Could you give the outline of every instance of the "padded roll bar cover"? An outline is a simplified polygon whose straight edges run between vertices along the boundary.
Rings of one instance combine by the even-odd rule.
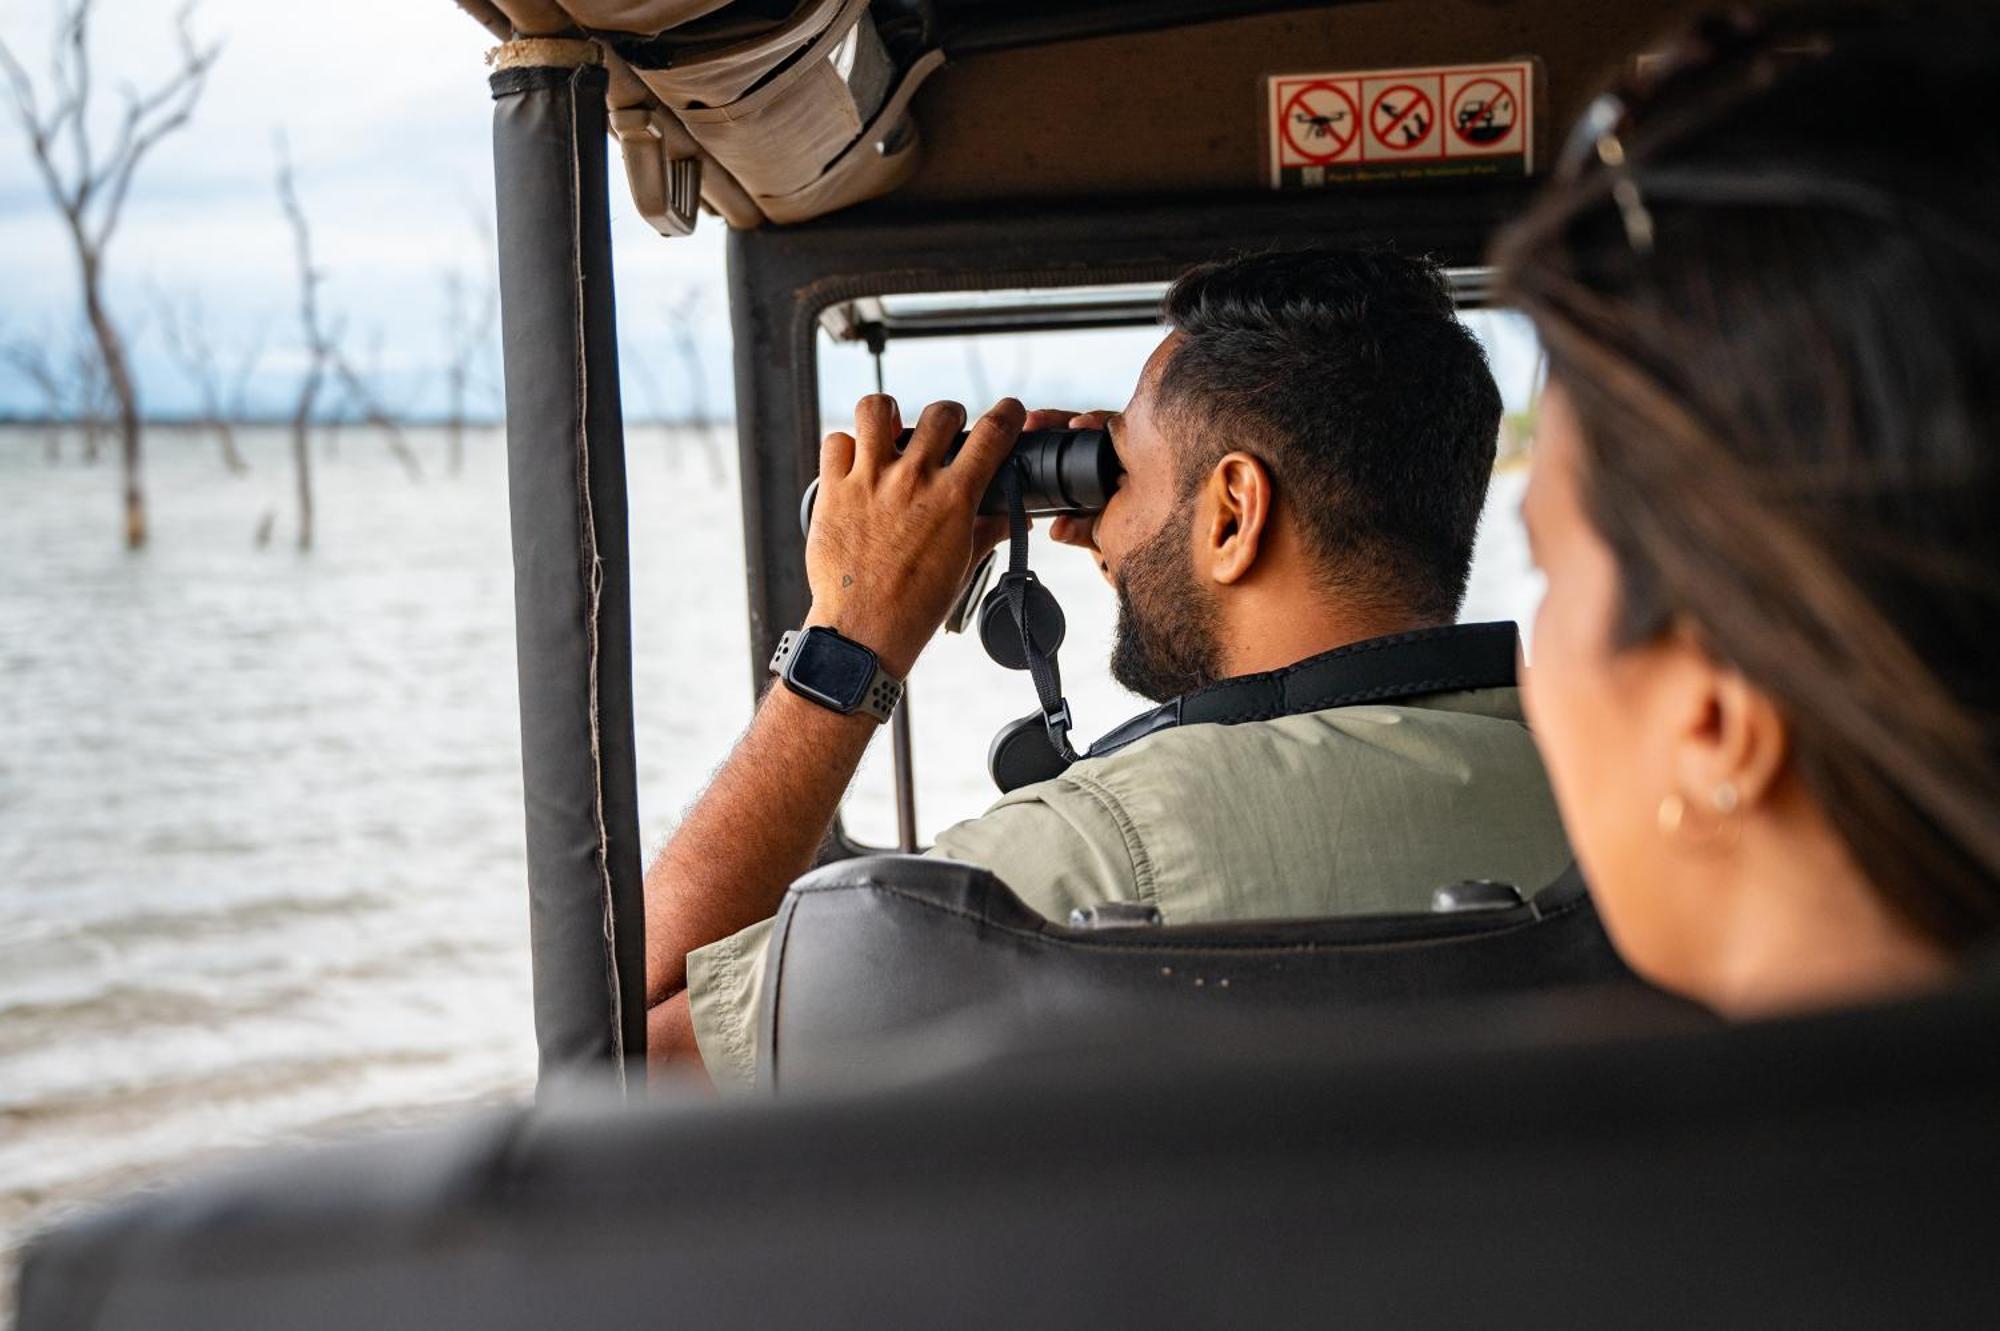
[[[2000,986],[1988,982],[1914,1003],[1765,1023],[1547,1041],[1504,1020],[1517,1006],[1602,1008],[1573,994],[1500,1001],[1484,1023],[1373,1022],[1337,1027],[1228,1022],[1189,1031],[1099,1029],[1097,1046],[880,1093],[715,1106],[648,1103],[499,1112],[445,1132],[338,1148],[135,1199],[33,1241],[20,1282],[19,1331],[336,1331],[359,1327],[462,1331],[631,1326],[895,1328],[1250,1326],[1832,1328],[2000,1325],[1995,1195],[2000,1192]]]
[[[793,884],[775,920],[760,1010],[759,1077],[765,1087],[785,1090],[865,1076],[872,1059],[894,1069],[900,1057],[894,1037],[972,1010],[1026,1020],[1137,1016],[1167,1021],[1214,1010],[1334,1016],[1355,1005],[1580,985],[1639,985],[1614,952],[1574,869],[1520,907],[1464,913],[1367,916],[1118,929],[1073,929],[1046,921],[986,869],[936,857],[879,855],[841,861],[814,871]]]
[[[495,72],[493,132],[516,636],[536,1034],[543,1074],[583,1072],[642,1077],[645,1033],[643,907],[633,728],[628,521],[607,189],[606,70],[590,65],[571,69],[535,65]]]

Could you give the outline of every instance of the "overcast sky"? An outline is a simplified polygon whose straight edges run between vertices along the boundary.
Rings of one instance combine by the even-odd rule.
[[[345,0],[334,8],[282,0],[199,0],[194,27],[226,45],[192,126],[157,149],[141,170],[110,265],[111,298],[125,319],[149,322],[156,292],[200,293],[219,341],[239,343],[267,325],[273,343],[263,390],[271,402],[285,397],[296,361],[293,256],[273,189],[274,133],[287,133],[333,310],[344,315],[356,360],[379,360],[392,397],[416,410],[432,408],[445,273],[456,265],[472,278],[490,266],[481,232],[491,215],[490,106],[482,57],[492,38],[447,0]],[[0,129],[0,321],[5,337],[65,335],[74,322],[75,264],[12,119]],[[630,337],[645,338],[688,290],[698,290],[715,403],[727,404],[721,228],[709,218],[697,236],[669,243],[651,232],[621,196],[615,209],[622,321]],[[100,82],[109,93],[121,79],[146,88],[175,51],[168,0],[100,0],[96,39]],[[32,71],[45,67],[54,0],[0,0],[0,32]],[[149,407],[170,411],[189,405],[186,387],[161,356],[158,333],[140,328],[138,357]],[[651,377],[678,397],[677,364],[664,358]],[[0,383],[0,406],[35,406],[17,383]]]
[[[491,216],[490,106],[482,57],[492,39],[448,0],[345,0],[333,8],[282,0],[198,0],[196,34],[224,41],[224,52],[190,129],[160,146],[141,169],[109,264],[110,301],[131,328],[147,410],[169,414],[189,409],[192,391],[163,354],[153,309],[161,299],[199,297],[225,355],[264,334],[270,344],[257,382],[256,405],[273,408],[288,399],[299,363],[290,241],[273,191],[274,135],[286,133],[327,283],[326,305],[344,321],[354,360],[378,368],[386,398],[408,412],[437,411],[446,273],[484,282],[492,264],[482,232]],[[627,402],[633,412],[678,412],[687,394],[687,376],[662,335],[669,312],[694,293],[710,405],[726,413],[731,402],[721,224],[706,217],[693,238],[662,239],[635,215],[613,159],[613,214]],[[1143,331],[1061,338],[995,339],[975,364],[961,345],[904,346],[891,351],[889,388],[903,396],[974,396],[981,387],[1067,406],[1118,405],[1154,336]],[[74,259],[12,119],[0,127],[0,338],[67,339],[76,330]],[[100,0],[95,44],[100,87],[151,86],[175,56],[168,0]],[[56,0],[0,0],[0,33],[33,72],[44,72]],[[846,402],[870,385],[866,359],[855,353],[829,356],[822,373],[825,399]],[[1521,397],[1532,353],[1518,336],[1496,345],[1496,370],[1510,399]],[[26,385],[0,372],[0,411],[36,411],[40,402]]]

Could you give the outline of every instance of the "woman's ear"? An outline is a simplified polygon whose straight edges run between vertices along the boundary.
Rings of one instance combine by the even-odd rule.
[[[1778,707],[1735,668],[1714,658],[1690,629],[1676,628],[1669,638],[1689,686],[1674,761],[1676,793],[1692,805],[1712,815],[1726,818],[1766,803],[1778,783],[1789,752],[1789,725]]]
[[[1232,584],[1244,579],[1255,565],[1267,534],[1275,495],[1271,476],[1262,462],[1248,453],[1237,451],[1222,456],[1211,471],[1207,486],[1206,521],[1199,528],[1208,576],[1217,583]]]

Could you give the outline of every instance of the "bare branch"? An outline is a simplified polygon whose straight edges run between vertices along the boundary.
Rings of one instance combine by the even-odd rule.
[[[191,5],[183,7],[176,18],[182,59],[181,68],[149,96],[126,90],[126,106],[116,145],[106,162],[107,193],[97,226],[100,244],[115,230],[133,176],[141,162],[159,142],[188,123],[204,92],[208,76],[222,50],[220,41],[201,49],[196,43],[190,28]]]
[[[70,380],[57,366],[52,345],[46,338],[24,338],[10,340],[0,347],[0,360],[19,377],[32,384],[44,400],[44,414],[51,420],[58,420],[67,414],[70,395]]]
[[[299,291],[299,321],[306,354],[306,368],[301,377],[291,418],[291,436],[298,518],[297,544],[301,550],[310,549],[314,540],[314,512],[310,439],[310,429],[317,400],[324,380],[329,352],[327,336],[321,325],[317,295],[322,275],[312,262],[310,228],[298,198],[286,136],[281,128],[273,136],[277,161],[276,186],[282,210],[292,230]],[[260,546],[268,537],[268,524],[259,537]]]
[[[88,25],[94,0],[78,0],[58,38],[57,50],[52,60],[52,74],[62,94],[51,118],[51,138],[56,137],[66,126],[71,141],[76,180],[75,200],[79,209],[87,202],[95,181],[87,117],[91,87],[91,68],[88,41]]]
[[[320,320],[318,292],[325,275],[313,264],[309,223],[299,199],[286,136],[281,129],[274,136],[277,165],[276,185],[282,209],[292,231],[299,288],[300,323],[309,355],[323,365],[330,352],[330,339]]]
[[[16,118],[31,138],[38,138],[43,132],[43,121],[32,79],[13,53],[4,36],[0,36],[0,69],[4,69],[15,105]]]
[[[0,37],[0,65],[4,63],[15,105],[16,119],[28,140],[31,153],[51,200],[74,228],[78,205],[54,158],[54,137],[63,120],[61,109],[44,118],[30,76]]]
[[[112,153],[100,160],[90,132],[95,87],[90,36],[96,0],[57,0],[59,19],[48,67],[50,94],[45,100],[13,51],[0,41],[0,58],[12,95],[13,109],[51,202],[66,222],[79,275],[81,302],[95,346],[93,362],[114,405],[123,463],[125,534],[129,547],[144,545],[147,526],[141,471],[142,414],[127,348],[128,334],[108,304],[104,287],[105,253],[116,230],[136,172],[153,147],[189,122],[221,47],[198,47],[191,33],[192,0],[178,15],[180,62],[151,93],[124,91],[124,113]],[[94,425],[86,432],[87,450],[94,445]]]
[[[249,337],[243,341],[226,399],[227,417],[234,422],[242,422],[247,415],[249,388],[264,358],[269,342],[269,317],[260,317]]]
[[[311,546],[313,525],[308,433],[321,392],[329,375],[361,412],[364,419],[384,432],[391,452],[415,480],[421,478],[421,466],[398,425],[370,391],[341,350],[342,322],[326,323],[319,294],[326,274],[314,263],[309,220],[299,195],[286,137],[281,129],[274,137],[277,160],[276,185],[282,209],[292,230],[299,289],[299,321],[308,361],[293,412],[292,431],[300,513],[300,543],[302,548]]]
[[[447,468],[454,474],[462,470],[469,408],[483,353],[493,346],[498,313],[497,261],[493,257],[492,219],[468,199],[467,212],[479,239],[478,293],[476,300],[469,298],[471,280],[463,268],[453,266],[440,275],[444,291],[444,322],[442,342],[446,352],[444,375],[447,394]]]
[[[240,476],[250,468],[237,446],[234,427],[224,387],[219,355],[208,333],[204,306],[198,294],[191,294],[179,303],[162,293],[154,293],[166,351],[186,379],[195,387],[201,404],[201,425],[216,437],[226,469]]]
[[[420,461],[409,445],[399,423],[339,348],[333,348],[330,365],[347,402],[358,412],[364,422],[382,432],[390,453],[402,466],[413,481],[422,480],[423,469]]]

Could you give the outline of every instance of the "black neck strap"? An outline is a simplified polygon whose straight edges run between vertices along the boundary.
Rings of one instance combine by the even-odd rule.
[[[1384,636],[1353,643],[1276,670],[1231,678],[1175,698],[1118,726],[1093,744],[1086,757],[1102,757],[1157,731],[1197,723],[1230,724],[1265,720],[1366,703],[1389,703],[1440,693],[1515,685],[1519,635],[1515,623],[1504,621],[1440,627]]]
[[[1002,481],[1008,508],[1010,557],[1008,570],[1000,583],[1009,600],[1012,617],[1020,632],[1023,655],[1036,692],[1049,748],[1064,768],[1078,759],[1067,735],[1072,723],[1067,700],[1062,694],[1059,667],[1053,652],[1045,650],[1033,629],[1034,622],[1026,603],[1029,584],[1036,580],[1028,567],[1029,527],[1020,468],[1011,457],[1003,464]]]

